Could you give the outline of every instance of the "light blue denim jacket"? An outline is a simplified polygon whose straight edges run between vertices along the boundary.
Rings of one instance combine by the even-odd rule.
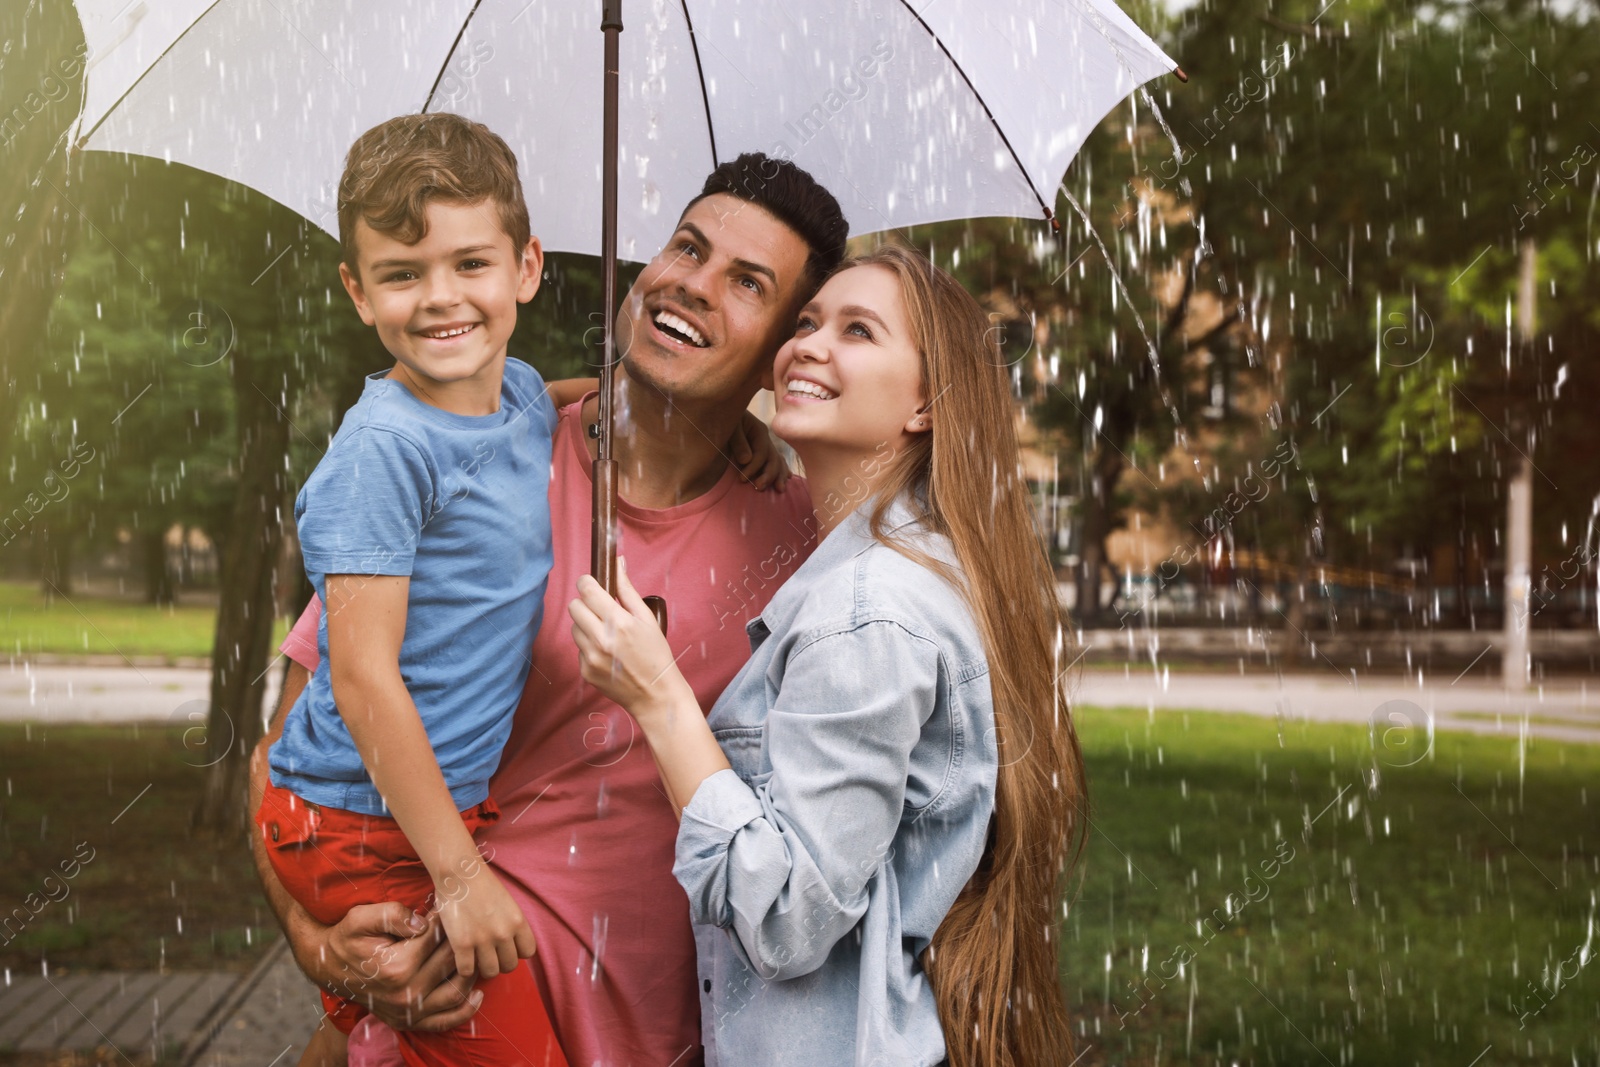
[[[682,815],[674,873],[687,892],[695,925],[707,1067],[844,1064],[925,1067],[945,1060],[943,1036],[920,956],[981,858],[994,805],[997,757],[988,666],[976,624],[959,593],[932,572],[870,537],[870,500],[833,530],[748,627],[753,656],[716,703],[708,720],[732,767],[703,781]],[[936,558],[954,561],[947,540],[919,529],[898,501],[886,524]]]

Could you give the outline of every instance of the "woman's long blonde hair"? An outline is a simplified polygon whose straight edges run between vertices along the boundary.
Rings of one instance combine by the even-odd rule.
[[[840,267],[877,266],[896,275],[922,367],[933,427],[894,459],[880,484],[871,521],[875,538],[947,576],[962,591],[978,624],[988,658],[1000,761],[994,814],[981,864],[934,935],[925,957],[952,1067],[1029,1067],[1065,1061],[1072,1042],[1057,960],[1063,878],[1082,850],[1087,820],[1087,798],[1082,757],[1063,688],[1065,638],[1054,578],[1034,525],[1030,495],[1019,466],[1013,407],[1005,368],[986,313],[961,285],[917,252],[887,245]],[[909,501],[926,526],[948,537],[960,569],[959,575],[886,533],[885,510],[896,497]]]

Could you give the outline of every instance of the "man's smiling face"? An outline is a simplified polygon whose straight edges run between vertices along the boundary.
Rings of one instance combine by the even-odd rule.
[[[616,327],[618,348],[628,377],[680,404],[732,401],[742,407],[759,388],[770,385],[773,358],[780,345],[792,335],[797,308],[808,286],[804,268],[811,250],[796,232],[763,208],[728,194],[714,194],[690,206],[665,248],[643,270],[619,309]]]

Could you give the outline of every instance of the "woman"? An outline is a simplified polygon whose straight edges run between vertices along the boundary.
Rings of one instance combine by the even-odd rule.
[[[638,719],[681,820],[674,871],[688,893],[696,932],[708,1064],[874,1064],[1032,1067],[1069,1060],[1070,1034],[1055,961],[1060,878],[1080,847],[1086,810],[1081,755],[1058,679],[1063,645],[1052,577],[1032,526],[1030,500],[1020,475],[1007,380],[982,309],[954,280],[914,253],[888,247],[841,267],[800,314],[796,335],[777,354],[775,430],[803,459],[816,512],[818,548],[749,627],[754,654],[706,718],[677,670],[651,616],[619,567],[620,605],[586,576],[570,609],[586,677]]]

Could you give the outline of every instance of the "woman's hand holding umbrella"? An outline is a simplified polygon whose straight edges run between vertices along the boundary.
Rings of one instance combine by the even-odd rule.
[[[697,697],[677,667],[667,641],[650,609],[628,579],[625,561],[619,558],[617,576],[618,598],[612,599],[592,576],[585,575],[578,582],[579,597],[569,604],[573,636],[579,650],[582,676],[635,717],[646,736],[675,810],[680,813],[704,779],[730,766],[705,721]]]

